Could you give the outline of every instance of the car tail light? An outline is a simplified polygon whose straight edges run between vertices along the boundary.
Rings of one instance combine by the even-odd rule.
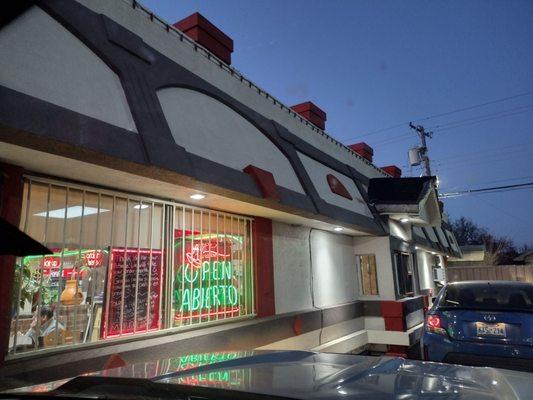
[[[427,331],[443,335],[446,335],[446,331],[444,328],[443,329],[441,316],[439,315],[431,314],[433,315],[427,315],[426,320],[426,331]]]

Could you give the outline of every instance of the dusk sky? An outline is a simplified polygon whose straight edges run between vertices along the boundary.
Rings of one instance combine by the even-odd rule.
[[[533,1],[380,1],[300,0],[296,1],[212,0],[153,0],[141,2],[169,23],[173,23],[196,11],[200,12],[234,40],[233,66],[258,85],[289,106],[309,99],[327,112],[326,132],[346,144],[364,141],[374,148],[374,163],[379,166],[397,164],[407,176],[419,176],[421,168],[407,166],[407,150],[419,143],[416,134],[408,129],[408,122],[413,121],[433,130],[434,134],[428,143],[433,172],[440,180],[440,193],[522,183],[533,182]],[[445,199],[445,209],[452,219],[465,216],[486,227],[494,234],[511,237],[518,245],[533,243],[533,188]]]

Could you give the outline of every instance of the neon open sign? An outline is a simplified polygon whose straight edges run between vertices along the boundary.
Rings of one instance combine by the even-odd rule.
[[[238,306],[240,298],[237,286],[238,282],[233,264],[231,260],[231,242],[225,242],[225,238],[221,241],[217,236],[194,244],[189,243],[188,248],[181,257],[183,263],[177,268],[173,295],[177,318],[190,318],[194,312],[195,317],[210,317],[218,314],[230,316],[240,311]]]

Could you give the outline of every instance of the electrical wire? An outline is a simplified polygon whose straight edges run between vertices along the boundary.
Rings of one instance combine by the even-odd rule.
[[[477,104],[470,106],[457,109],[442,113],[435,114],[407,121],[383,128],[371,131],[351,138],[347,138],[346,140],[350,140],[368,136],[383,132],[400,127],[407,125],[410,122],[419,122],[428,120],[449,115],[456,113],[462,112],[494,104],[529,95],[533,94],[533,91],[526,92],[482,103]]]
[[[433,130],[451,125],[455,125],[456,124],[475,120],[489,117],[500,116],[504,116],[509,113],[515,112],[521,110],[520,113],[529,111],[530,108],[533,107],[533,103],[529,105],[527,105],[497,112],[474,117],[472,117],[460,120],[448,122],[443,124],[435,125],[428,127],[428,130]]]
[[[439,198],[448,198],[457,197],[470,194],[481,193],[491,193],[509,191],[520,189],[524,189],[528,188],[533,187],[533,182],[510,185],[501,186],[485,188],[465,190],[447,193],[443,193],[439,194]]]

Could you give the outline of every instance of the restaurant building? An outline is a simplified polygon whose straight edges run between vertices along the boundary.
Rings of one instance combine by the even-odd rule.
[[[3,19],[0,31],[0,142],[1,216],[49,248],[53,254],[20,258],[0,256],[0,347],[3,375],[21,379],[35,369],[48,379],[101,367],[111,354],[118,354],[129,363],[151,354],[182,354],[229,349],[290,348],[345,352],[368,350],[407,355],[418,343],[428,299],[443,284],[446,257],[461,255],[439,201],[434,177],[402,178],[397,166],[378,168],[372,163],[373,149],[363,142],[346,147],[324,132],[327,114],[310,101],[289,108],[231,67],[232,40],[198,13],[171,26],[133,0],[47,0],[39,2],[21,2]],[[27,337],[33,320],[43,309],[52,312],[49,320],[36,319],[37,341]]]

